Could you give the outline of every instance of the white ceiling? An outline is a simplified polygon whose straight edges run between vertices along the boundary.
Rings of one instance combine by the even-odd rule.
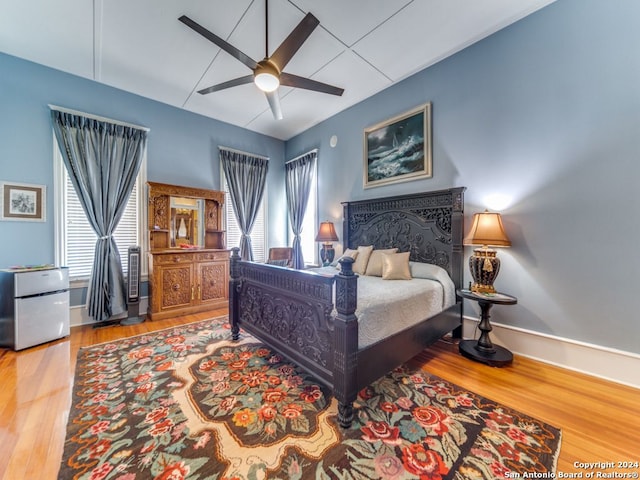
[[[248,68],[179,21],[178,16],[186,15],[258,61],[265,57],[265,0],[0,0],[0,51],[274,137],[286,140],[337,113],[549,4],[552,0],[272,0],[269,4],[269,53],[273,52],[307,12],[313,13],[321,22],[284,70],[291,74],[308,77],[346,89],[342,97],[286,87],[279,88],[284,119],[275,121],[264,96],[252,83],[205,95],[198,94],[196,90],[251,73]]]

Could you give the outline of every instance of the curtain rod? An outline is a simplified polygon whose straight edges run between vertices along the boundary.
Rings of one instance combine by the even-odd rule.
[[[224,150],[235,153],[252,156],[258,158],[266,160],[270,160],[270,158],[269,157],[256,154],[239,150],[227,147],[222,146],[218,146],[220,150]]]
[[[49,104],[49,109],[59,111],[63,113],[68,113],[73,115],[77,115],[92,119],[99,121],[109,122],[110,123],[127,127],[129,127],[149,132],[150,130],[149,128],[133,124],[104,117],[62,107],[57,106],[55,105]]]
[[[311,153],[314,153],[314,151],[317,155],[318,150],[319,149],[315,148],[311,150],[310,151],[300,155],[292,159],[285,162],[285,164],[295,161]]]

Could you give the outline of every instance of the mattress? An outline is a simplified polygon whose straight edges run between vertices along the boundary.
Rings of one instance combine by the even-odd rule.
[[[355,313],[358,319],[358,337],[359,349],[365,348],[392,335],[439,313],[455,304],[455,286],[445,270],[437,266],[410,261],[412,280],[385,280],[376,276],[358,275],[358,305]],[[325,275],[334,275],[338,272],[335,267],[329,266],[312,270]]]

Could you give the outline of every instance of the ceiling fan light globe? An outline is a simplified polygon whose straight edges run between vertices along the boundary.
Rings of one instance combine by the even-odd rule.
[[[258,88],[264,92],[273,92],[279,87],[280,83],[279,78],[271,73],[266,72],[262,72],[256,74],[254,78],[254,82]]]

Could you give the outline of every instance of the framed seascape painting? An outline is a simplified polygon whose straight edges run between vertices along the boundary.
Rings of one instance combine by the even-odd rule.
[[[46,219],[46,208],[45,204],[46,196],[46,185],[40,185],[22,184],[10,182],[0,182],[0,220],[35,221],[44,222]]]
[[[368,128],[364,132],[364,188],[366,188],[424,178],[431,178],[432,172],[431,103],[426,103],[407,112]]]

